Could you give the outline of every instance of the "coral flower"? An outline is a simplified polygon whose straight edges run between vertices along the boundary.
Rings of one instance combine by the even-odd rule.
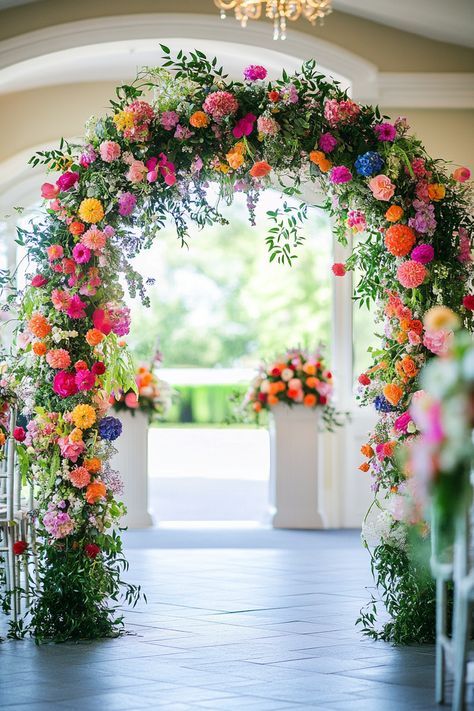
[[[104,216],[104,209],[101,201],[95,198],[85,198],[80,204],[78,212],[80,218],[85,222],[93,224],[100,222]]]
[[[308,394],[304,396],[303,402],[304,406],[309,407],[314,407],[317,403],[317,399],[316,395],[312,394]]]
[[[105,234],[94,226],[82,235],[81,239],[81,243],[87,248],[95,252],[101,252],[104,248],[106,244],[107,239]]]
[[[390,222],[396,222],[402,218],[404,211],[399,205],[391,205],[387,210],[385,214],[386,220]]]
[[[50,245],[47,249],[47,254],[50,261],[54,261],[63,257],[64,253],[63,247],[59,244],[52,244],[54,245]]]
[[[51,200],[56,198],[60,191],[59,186],[48,183],[43,183],[41,187],[41,196],[46,199]]]
[[[52,349],[47,353],[46,358],[47,363],[54,369],[65,369],[69,367],[71,360],[69,353],[64,349]]]
[[[267,175],[271,172],[272,168],[266,161],[260,161],[255,163],[250,170],[250,175],[254,178],[258,178],[263,177]]]
[[[428,194],[430,199],[434,201],[438,201],[442,200],[445,196],[446,192],[445,186],[438,183],[428,184]]]
[[[34,313],[28,322],[28,327],[31,333],[35,336],[40,339],[45,338],[51,331],[51,327],[44,316],[39,313]]]
[[[365,473],[367,473],[370,469],[370,465],[366,462],[364,462],[357,468],[361,471]]]
[[[72,470],[69,474],[69,479],[74,486],[78,488],[84,488],[90,483],[91,477],[88,469],[83,466],[79,466]]]
[[[103,482],[99,481],[94,481],[87,486],[86,494],[85,496],[87,503],[92,504],[96,503],[102,499],[106,496],[107,492],[106,488]]]
[[[465,182],[470,179],[471,174],[470,170],[466,167],[460,167],[453,171],[452,177],[457,181],[460,182]]]
[[[345,275],[346,273],[346,269],[344,264],[342,263],[334,263],[332,266],[332,270],[335,276],[341,277]]]
[[[383,201],[389,201],[393,196],[395,191],[395,187],[392,183],[389,177],[383,174],[379,174],[373,178],[369,181],[369,187],[375,199]]]
[[[34,354],[38,356],[44,356],[47,350],[47,349],[46,345],[42,342],[40,341],[36,341],[38,342],[34,342],[32,346]]]
[[[403,395],[403,391],[401,387],[394,383],[386,384],[383,389],[383,393],[386,399],[391,405],[396,406],[402,397]]]
[[[69,232],[73,235],[77,236],[82,234],[83,233],[85,229],[85,225],[81,222],[77,221],[73,221],[69,226]]]
[[[388,251],[393,255],[399,257],[406,256],[412,248],[416,240],[416,236],[413,230],[406,225],[398,224],[397,225],[393,225],[388,228],[385,235],[385,245]]]
[[[96,421],[96,414],[94,408],[91,406],[86,404],[76,405],[71,414],[71,418],[75,426],[83,430],[88,428],[92,426]]]
[[[209,116],[203,111],[196,111],[190,116],[189,123],[195,128],[203,128],[208,126],[210,121]]]
[[[419,287],[423,282],[427,275],[427,271],[424,265],[413,260],[407,260],[398,267],[397,272],[397,277],[401,285],[407,289],[411,288],[411,289]]]
[[[51,294],[51,300],[55,309],[59,311],[67,311],[71,302],[71,296],[68,292],[57,289],[54,289]]]
[[[88,344],[92,347],[96,346],[100,344],[104,338],[104,334],[99,330],[95,328],[88,330],[85,337]]]
[[[42,275],[41,274],[37,274],[32,278],[31,282],[31,286],[36,288],[40,288],[44,286],[48,283],[48,279]]]

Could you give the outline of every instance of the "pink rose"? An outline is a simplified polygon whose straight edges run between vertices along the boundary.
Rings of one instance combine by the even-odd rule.
[[[423,340],[423,344],[425,347],[436,355],[441,356],[446,355],[453,341],[453,331],[440,330],[438,331],[426,331]]]
[[[134,392],[130,392],[124,398],[126,406],[131,409],[136,409],[138,406],[138,400],[137,396]]]
[[[86,447],[83,441],[76,442],[72,441],[67,437],[63,437],[58,440],[59,445],[62,457],[69,459],[71,462],[75,463],[84,451]]]
[[[41,196],[46,199],[51,200],[55,199],[59,192],[59,187],[50,183],[43,183],[41,187]]]
[[[137,184],[143,181],[148,171],[143,161],[139,160],[133,160],[130,164],[129,170],[126,175],[127,180],[134,184]]]
[[[110,163],[119,158],[121,154],[121,148],[119,144],[113,141],[108,141],[101,142],[99,149],[100,155],[103,161],[107,163]]]
[[[393,196],[395,191],[395,187],[392,183],[390,179],[385,175],[381,174],[376,176],[369,181],[369,186],[376,200],[389,201]]]
[[[73,395],[77,393],[77,387],[75,382],[75,378],[74,374],[63,370],[58,372],[55,376],[53,380],[53,388],[54,392],[62,398],[65,398]]]

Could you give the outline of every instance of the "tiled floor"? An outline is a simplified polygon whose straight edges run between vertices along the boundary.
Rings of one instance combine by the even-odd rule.
[[[368,597],[364,587],[371,584],[367,557],[355,532],[306,532],[260,531],[168,532],[128,533],[126,537],[132,577],[145,587],[149,603],[126,613],[129,636],[103,642],[37,647],[31,642],[8,642],[0,647],[1,704],[3,711],[131,711],[142,709],[163,709],[167,711],[242,711],[287,711],[307,708],[316,711],[418,711],[437,708],[433,701],[433,648],[397,648],[364,640],[354,625],[359,608]]]

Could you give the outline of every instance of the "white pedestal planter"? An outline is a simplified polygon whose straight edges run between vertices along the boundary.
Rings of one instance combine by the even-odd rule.
[[[120,473],[124,482],[124,492],[121,499],[127,507],[127,515],[123,518],[122,523],[131,528],[143,528],[151,526],[153,522],[148,510],[148,418],[142,412],[137,412],[133,415],[125,411],[115,414],[121,421],[123,426],[122,435],[113,443],[118,450],[110,465]]]
[[[274,511],[272,523],[275,528],[308,529],[319,529],[325,526],[324,518],[321,508],[321,495],[320,448],[321,436],[318,432],[319,412],[302,406],[290,407],[284,404],[273,407],[270,425],[270,501]]]

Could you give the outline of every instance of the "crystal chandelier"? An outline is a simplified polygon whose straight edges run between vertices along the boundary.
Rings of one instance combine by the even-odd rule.
[[[266,17],[273,21],[274,30],[273,40],[286,39],[287,20],[293,21],[302,16],[306,17],[313,25],[319,21],[321,25],[324,19],[332,10],[331,5],[333,0],[214,0],[215,5],[220,9],[221,18],[225,20],[227,11],[233,10],[236,18],[240,22],[242,27],[246,27],[248,20],[258,20],[262,15],[263,8]]]

